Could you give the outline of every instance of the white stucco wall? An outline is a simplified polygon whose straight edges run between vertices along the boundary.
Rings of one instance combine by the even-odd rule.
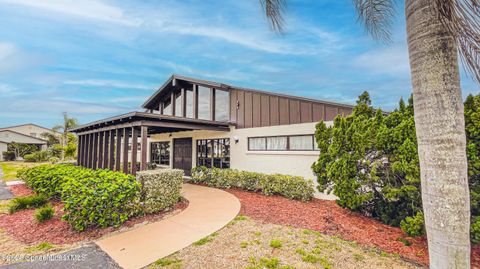
[[[7,151],[7,145],[8,147],[7,143],[4,143],[0,142],[0,161],[3,161],[3,154],[1,154],[5,151]]]
[[[316,186],[317,183],[310,166],[318,159],[318,151],[279,151],[275,152],[269,151],[248,151],[248,137],[263,136],[292,135],[297,135],[314,134],[316,123],[304,123],[302,124],[296,124],[266,127],[238,129],[232,126],[230,132],[202,131],[190,131],[173,133],[157,134],[150,137],[149,142],[162,141],[168,141],[172,142],[174,138],[181,138],[192,137],[193,141],[192,147],[193,151],[192,162],[192,167],[196,166],[196,139],[222,138],[230,138],[230,164],[231,168],[242,170],[266,173],[277,173],[302,176],[313,181]],[[331,199],[335,197],[322,194],[317,194],[318,198]],[[170,164],[173,165],[172,156],[170,153]],[[235,143],[234,137],[238,137],[238,143]],[[326,123],[331,125],[331,122]]]

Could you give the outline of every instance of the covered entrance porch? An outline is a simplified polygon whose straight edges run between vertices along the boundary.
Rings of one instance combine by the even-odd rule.
[[[146,170],[148,162],[148,137],[154,134],[199,130],[229,131],[229,124],[215,121],[188,118],[141,112],[133,112],[89,123],[70,130],[78,135],[78,165],[88,168],[95,169],[108,169],[136,175],[137,171]],[[184,170],[187,176],[190,173],[192,161],[192,151],[193,143],[191,138],[173,139],[173,167]]]

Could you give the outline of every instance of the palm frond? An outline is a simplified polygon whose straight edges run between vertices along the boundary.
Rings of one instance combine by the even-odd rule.
[[[374,39],[386,42],[391,42],[391,27],[395,13],[395,0],[353,0],[354,5],[358,16],[357,20],[364,25],[365,29]]]
[[[284,0],[259,0],[263,11],[264,11],[267,18],[269,19],[271,28],[276,32],[278,33],[282,33],[284,29],[284,26],[285,22],[283,16],[283,14],[285,10],[286,5],[286,1]]]
[[[455,39],[458,45],[458,50],[464,67],[469,74],[480,84],[480,0],[435,0],[433,5],[436,11],[439,15],[441,21]]]

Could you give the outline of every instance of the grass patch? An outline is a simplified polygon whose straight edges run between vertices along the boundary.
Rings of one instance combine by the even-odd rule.
[[[242,248],[246,248],[249,244],[248,242],[244,241],[240,243],[240,247]]]
[[[410,246],[411,244],[412,243],[408,240],[404,238],[400,237],[399,238],[398,236],[397,241],[401,242],[406,246]]]
[[[10,205],[9,206],[9,201],[3,200],[1,201],[0,202],[0,214],[7,214],[9,213],[9,209]]]
[[[261,236],[263,234],[261,232],[257,231],[253,233],[255,234],[253,235],[257,236]]]
[[[302,261],[309,263],[318,263],[316,262],[320,261],[320,257],[317,256],[313,254],[309,253],[308,253],[304,255],[302,255]]]
[[[53,244],[47,242],[43,242],[38,244],[37,245],[26,248],[26,251],[30,253],[40,251],[44,251],[49,250],[55,247]]]
[[[276,248],[281,248],[282,246],[282,241],[277,239],[272,239],[274,240],[271,240],[269,245],[271,246],[269,247]]]
[[[32,208],[38,208],[44,206],[47,202],[47,198],[37,195],[29,195],[31,196],[18,197],[11,200],[9,208],[9,213],[11,214],[16,212],[20,210]]]
[[[0,165],[2,168],[3,172],[3,176],[1,179],[4,181],[9,181],[16,180],[17,178],[17,171],[23,168],[27,168],[34,167],[45,163],[29,163],[17,161],[13,161],[11,162],[4,162],[0,163]]]
[[[192,244],[196,246],[201,246],[213,241],[214,237],[215,237],[219,234],[216,232],[212,234],[197,241]]]
[[[355,260],[355,261],[360,262],[358,261],[362,261],[366,258],[364,256],[358,253],[355,253],[353,256]]]
[[[290,265],[281,265],[281,263],[279,259],[275,257],[273,258],[269,258],[263,257],[258,260],[254,257],[249,257],[249,261],[251,265],[246,267],[246,269],[292,269],[296,268]]]
[[[300,241],[304,244],[309,244],[309,241],[304,239],[305,240]]]
[[[179,259],[173,259],[163,258],[156,261],[155,264],[160,266],[163,267],[175,264],[180,264],[181,262],[181,260]]]

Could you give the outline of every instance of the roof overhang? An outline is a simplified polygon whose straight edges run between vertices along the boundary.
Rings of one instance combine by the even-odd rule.
[[[221,122],[172,116],[141,112],[131,112],[129,113],[120,115],[96,121],[86,124],[78,126],[69,130],[70,131],[81,135],[95,132],[112,130],[124,128],[144,126],[150,127],[149,130],[149,134],[157,133],[174,132],[182,131],[201,130],[226,131],[230,130],[228,122]]]

